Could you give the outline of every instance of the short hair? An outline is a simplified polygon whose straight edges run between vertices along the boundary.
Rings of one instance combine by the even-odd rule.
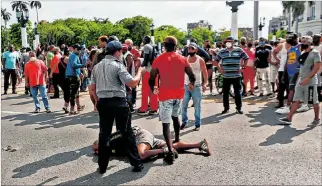
[[[126,38],[125,43],[129,43],[128,42],[132,44],[130,45],[133,45],[133,41],[131,39],[127,39]]]
[[[177,45],[177,39],[173,36],[168,36],[164,39],[164,43],[171,43],[175,45],[176,47]]]
[[[197,40],[195,38],[191,38],[190,41],[191,42],[197,43]]]
[[[107,36],[101,36],[97,39],[102,42],[106,42],[107,44],[108,38]]]

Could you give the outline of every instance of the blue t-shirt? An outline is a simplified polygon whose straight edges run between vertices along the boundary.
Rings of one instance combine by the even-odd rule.
[[[19,58],[19,54],[15,51],[11,52],[7,51],[5,53],[4,52],[2,57],[5,59],[5,68],[8,69],[16,69],[16,62]]]
[[[240,70],[240,61],[241,59],[246,60],[249,58],[247,54],[240,48],[239,47],[235,47],[231,50],[233,51],[230,51],[226,48],[222,49],[217,55],[215,60],[219,62],[222,61],[221,64],[221,66],[224,72],[224,78],[236,78],[241,77],[241,74],[237,72]]]

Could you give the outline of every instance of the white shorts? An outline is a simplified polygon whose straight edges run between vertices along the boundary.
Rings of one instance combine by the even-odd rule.
[[[279,67],[278,66],[270,65],[270,81],[271,83],[275,83],[278,78],[278,69]]]
[[[174,117],[179,117],[177,116],[181,115],[182,103],[182,99],[170,99],[172,100],[160,101],[159,102],[159,118],[162,122],[163,123],[170,123],[172,119],[172,115]]]

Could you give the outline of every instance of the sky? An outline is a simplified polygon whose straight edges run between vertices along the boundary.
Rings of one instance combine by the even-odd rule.
[[[140,15],[152,18],[156,27],[163,25],[172,25],[183,30],[187,30],[187,23],[196,22],[200,20],[205,20],[212,24],[215,30],[223,28],[230,29],[231,25],[231,12],[230,7],[226,6],[225,1],[177,1],[179,0],[165,1],[158,0],[150,1],[145,0],[135,1],[123,1],[125,0],[113,1],[77,0],[42,0],[42,7],[39,11],[39,19],[41,20],[52,21],[56,19],[72,17],[89,19],[93,19],[94,17],[107,18],[114,23],[124,18]],[[259,17],[266,17],[266,25],[263,29],[263,35],[264,37],[268,35],[268,22],[272,17],[276,17],[282,15],[282,8],[281,1],[259,1]],[[239,7],[238,16],[238,27],[253,27],[253,23],[254,1],[245,1],[244,4]],[[6,8],[12,15],[9,25],[17,22],[15,14],[11,7],[11,1],[6,0],[2,0],[2,8]],[[34,23],[36,20],[36,10],[30,10],[30,18]]]

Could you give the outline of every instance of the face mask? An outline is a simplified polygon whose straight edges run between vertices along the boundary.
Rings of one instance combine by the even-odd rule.
[[[193,56],[197,53],[195,52],[189,52],[188,55],[192,57]]]
[[[259,42],[259,45],[265,45],[265,42],[261,42],[263,41]]]
[[[130,47],[129,45],[128,50],[131,51],[132,49],[131,45]]]
[[[309,48],[309,44],[301,44],[301,49],[303,50],[307,50],[305,49]]]
[[[226,45],[227,48],[231,48],[232,47],[232,43],[231,42],[227,42]]]
[[[222,46],[223,45],[218,45],[217,48],[221,48]]]
[[[246,43],[245,42],[241,42],[241,45],[245,45]]]
[[[12,52],[13,52],[13,48],[10,48],[9,51]]]

